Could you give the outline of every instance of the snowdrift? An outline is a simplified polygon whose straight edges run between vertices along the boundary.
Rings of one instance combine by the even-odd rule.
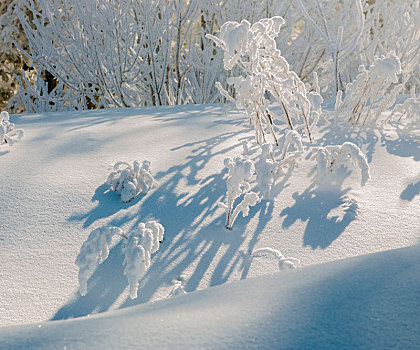
[[[246,280],[204,290],[158,302],[73,320],[58,321],[22,326],[0,328],[0,338],[3,349],[207,349],[414,349],[420,342],[420,318],[419,314],[420,286],[420,244],[411,247],[362,256]]]

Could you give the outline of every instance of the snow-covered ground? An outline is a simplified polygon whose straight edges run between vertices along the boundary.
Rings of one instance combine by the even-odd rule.
[[[161,301],[78,319],[0,328],[0,337],[3,349],[182,349],[380,349],[417,349],[420,342],[420,321],[419,310],[420,288],[420,245],[411,247],[352,258],[232,283]]]
[[[242,139],[252,141],[253,133],[242,115],[229,107],[206,105],[59,113],[13,116],[12,121],[25,131],[25,139],[9,148],[3,146],[0,150],[1,203],[0,208],[0,326],[5,326],[73,318],[167,298],[176,283],[181,283],[187,293],[230,282],[273,273],[279,269],[276,261],[266,258],[250,259],[250,253],[257,248],[268,247],[280,250],[284,255],[299,258],[303,267],[370,253],[412,246],[420,241],[420,136],[404,134],[392,125],[384,129],[360,128],[329,129],[321,125],[316,142],[322,145],[353,141],[366,153],[371,169],[371,179],[364,187],[360,187],[360,173],[356,170],[322,192],[313,186],[314,162],[306,158],[289,178],[279,182],[273,190],[274,201],[263,201],[252,208],[248,217],[238,217],[231,231],[224,229],[225,213],[217,204],[225,199],[227,170],[223,168],[223,158],[242,153]],[[176,317],[185,303],[185,333],[209,322],[208,343],[216,334],[226,307],[226,323],[231,319],[238,339],[244,336],[253,317],[276,333],[276,325],[267,326],[272,321],[279,322],[285,336],[304,321],[301,333],[316,341],[340,319],[333,306],[346,307],[340,295],[349,297],[354,315],[343,319],[347,325],[358,320],[360,312],[371,315],[362,322],[376,322],[369,310],[388,303],[386,294],[382,294],[375,281],[376,261],[385,270],[388,254],[377,258],[361,258],[323,267],[312,267],[215,289],[161,303],[141,306],[90,320],[42,324],[40,336],[50,340],[69,326],[69,336],[89,324],[105,334],[120,327],[121,338],[144,326],[143,319],[160,329],[149,334],[149,344],[155,344],[169,326],[168,332],[176,331]],[[149,219],[157,219],[165,228],[165,236],[159,251],[153,255],[152,266],[140,282],[138,299],[130,300],[127,279],[123,274],[123,241],[116,240],[107,260],[99,266],[89,281],[87,295],[82,298],[78,292],[77,266],[73,264],[82,244],[93,229],[103,225],[117,226],[127,230]],[[104,183],[115,162],[123,160],[130,162],[150,160],[158,187],[127,204]],[[38,325],[27,328],[5,328],[0,334],[11,347],[14,343],[11,336],[28,332],[22,342],[34,340]],[[346,284],[340,269],[353,264],[365,271]],[[419,251],[417,247],[388,255],[396,259],[401,254],[414,264]],[[410,272],[410,294],[413,298],[418,291],[419,280]],[[377,283],[392,284],[392,275],[382,272]],[[397,271],[405,266],[403,261],[388,266],[400,278]],[[347,290],[341,294],[331,279],[337,279]],[[315,284],[314,309],[311,309],[310,290]],[[366,328],[357,323],[347,336]],[[365,278],[370,295],[364,295],[361,290]],[[270,313],[263,312],[266,291]],[[283,338],[274,335],[266,343],[273,344]],[[251,147],[251,158],[257,157],[261,151]],[[322,282],[325,276],[332,284],[330,289]],[[407,323],[405,330],[413,337],[411,324]],[[215,316],[205,316],[213,307],[217,312]],[[255,295],[255,303],[245,308],[246,300],[253,300]],[[299,339],[293,337],[291,345],[297,347]],[[188,341],[187,334],[180,334],[178,339]],[[299,310],[301,297],[308,301]],[[413,299],[411,309],[420,312]],[[389,303],[395,304],[394,290]],[[351,296],[351,288],[357,288],[356,294]],[[112,322],[114,317],[128,320]],[[221,338],[219,347],[227,346]],[[299,318],[292,319],[295,309]],[[79,337],[87,337],[87,329]],[[197,340],[205,335],[197,332]],[[321,331],[324,317],[326,328]],[[168,336],[166,346],[171,349]]]

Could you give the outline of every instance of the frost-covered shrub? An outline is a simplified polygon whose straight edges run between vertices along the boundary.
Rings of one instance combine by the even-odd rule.
[[[83,244],[77,257],[75,263],[79,268],[79,272],[78,276],[79,282],[79,291],[82,296],[87,295],[87,282],[97,266],[107,259],[109,252],[109,248],[115,235],[118,235],[126,239],[126,243],[125,256],[123,264],[125,265],[124,273],[127,277],[130,288],[130,297],[133,299],[137,297],[138,281],[143,277],[145,273],[151,265],[151,255],[159,249],[160,243],[163,239],[164,229],[161,224],[153,220],[150,220],[145,223],[140,223],[137,228],[126,234],[119,228],[115,227],[107,227],[103,226],[92,231],[87,239]]]
[[[331,173],[336,172],[341,166],[360,167],[362,177],[361,181],[361,185],[364,186],[370,178],[369,167],[366,157],[358,147],[354,143],[346,142],[341,145],[332,145],[323,147],[319,147],[315,155],[317,166],[318,178],[321,182]]]
[[[278,260],[279,268],[280,270],[287,269],[293,269],[297,267],[295,266],[300,264],[300,260],[296,258],[292,257],[286,257],[279,251],[275,249],[267,247],[263,247],[265,248],[260,248],[253,251],[251,255],[254,259],[256,257],[267,256],[274,259]]]
[[[250,160],[242,156],[237,156],[233,158],[229,157],[224,160],[224,165],[229,171],[227,181],[227,203],[219,203],[219,205],[227,211],[227,217],[226,228],[231,229],[234,222],[241,211],[244,218],[249,214],[249,207],[255,205],[259,200],[259,196],[254,192],[250,192],[246,193],[250,188],[249,182],[251,179],[255,171],[254,163]],[[243,193],[245,194],[243,200],[233,209],[235,200]]]
[[[403,120],[407,121],[404,126],[405,129],[414,129],[420,127],[420,97],[418,98],[416,97],[413,88],[412,96],[408,98],[401,104],[397,104],[392,110],[390,114],[386,120],[394,120],[394,117],[399,122]]]
[[[124,273],[127,277],[130,288],[130,298],[133,299],[137,298],[138,281],[143,277],[145,273],[151,265],[151,255],[159,249],[160,243],[163,240],[164,230],[163,226],[155,221],[147,221],[149,222],[139,224],[137,229],[131,231],[130,235],[128,237],[124,262],[125,268]]]
[[[10,117],[8,112],[3,110],[0,114],[0,146],[4,144],[11,146],[16,142],[20,141],[22,139],[23,135],[23,130],[21,129],[16,129],[14,124],[10,122]]]
[[[401,72],[401,64],[399,59],[392,51],[385,56],[376,57],[373,63],[368,67],[361,65],[359,68],[360,73],[353,82],[347,85],[345,91],[345,97],[342,102],[337,101],[342,107],[341,112],[353,123],[360,123],[365,124],[369,119],[372,111],[376,109],[376,119],[382,111],[394,103],[397,94],[400,90],[402,86],[398,85],[398,76]]]
[[[132,166],[126,162],[117,162],[114,166],[114,171],[110,173],[107,180],[107,184],[110,185],[111,189],[121,195],[121,200],[124,202],[129,202],[140,193],[145,194],[157,184],[151,172],[151,163],[146,160],[140,164],[136,159]]]
[[[218,37],[208,34],[207,37],[213,40],[217,46],[221,47],[224,52],[224,69],[233,71],[236,67],[242,71],[244,75],[227,78],[227,83],[235,89],[235,97],[231,96],[227,91],[223,89],[220,83],[216,85],[220,92],[227,100],[235,103],[238,109],[243,109],[249,119],[250,123],[254,126],[256,143],[261,144],[267,142],[266,133],[270,133],[275,144],[279,145],[274,130],[274,121],[279,118],[269,107],[270,100],[278,102],[283,109],[285,119],[291,130],[303,130],[306,134],[310,141],[312,141],[312,130],[319,118],[322,99],[318,92],[319,87],[309,95],[305,85],[295,72],[291,71],[288,63],[277,47],[275,39],[279,34],[284,21],[280,16],[262,19],[252,25],[247,20],[243,20],[239,23],[230,21],[223,24],[220,30]]]
[[[79,290],[81,295],[83,296],[87,294],[87,281],[97,266],[107,259],[109,252],[109,247],[112,241],[112,237],[117,234],[122,236],[122,230],[116,227],[101,227],[92,231],[87,239],[83,244],[77,257],[75,263],[79,268],[78,278],[79,280]]]

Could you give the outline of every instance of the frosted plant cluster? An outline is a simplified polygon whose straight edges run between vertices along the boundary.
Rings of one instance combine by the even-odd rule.
[[[286,257],[279,251],[275,249],[267,247],[263,247],[265,248],[260,248],[253,251],[251,255],[253,258],[258,257],[267,256],[274,259],[278,260],[278,265],[280,270],[287,269],[293,269],[297,267],[300,263],[300,260],[296,258],[292,257]]]
[[[288,63],[277,47],[275,39],[279,34],[284,21],[280,16],[262,19],[252,25],[247,20],[243,20],[239,23],[230,21],[223,24],[217,37],[209,34],[206,36],[214,41],[217,46],[221,47],[224,52],[224,69],[233,70],[237,65],[244,75],[228,78],[226,82],[235,89],[235,97],[233,97],[217,83],[220,93],[228,100],[235,103],[238,108],[244,110],[255,130],[255,141],[260,144],[268,142],[266,135],[270,133],[275,144],[279,145],[275,131],[275,120],[281,119],[269,107],[270,99],[280,104],[283,110],[284,118],[292,130],[301,130],[305,132],[309,140],[312,141],[312,131],[320,116],[322,98],[317,89],[309,95],[306,87],[297,74],[291,70]]]
[[[328,177],[329,174],[337,171],[342,166],[358,167],[360,169],[362,177],[361,181],[361,185],[364,186],[370,178],[369,166],[366,158],[360,149],[354,143],[346,142],[341,145],[332,145],[323,147],[319,147],[315,156],[317,164],[318,177],[321,181]]]
[[[226,218],[227,216],[226,228],[231,229],[234,222],[241,211],[244,217],[249,214],[249,207],[255,205],[259,200],[259,196],[254,192],[246,192],[251,188],[249,183],[255,171],[255,166],[251,160],[239,155],[233,158],[231,157],[225,159],[224,162],[225,167],[229,170],[227,181],[227,203],[219,203],[219,205],[227,211]],[[234,202],[242,193],[245,193],[243,200],[234,208]]]
[[[138,282],[144,275],[151,265],[151,255],[159,249],[160,243],[163,239],[164,229],[161,224],[153,220],[150,220],[145,223],[140,223],[137,228],[132,230],[127,235],[120,228],[103,226],[92,231],[85,242],[84,242],[76,259],[75,263],[79,268],[79,272],[78,276],[79,282],[79,291],[82,296],[87,295],[87,282],[97,266],[107,259],[109,254],[109,250],[113,237],[116,235],[126,238],[126,245],[124,263],[125,266],[124,273],[127,277],[130,289],[130,297],[133,299],[137,297]]]
[[[112,188],[110,189],[120,194],[122,202],[129,202],[139,194],[145,194],[157,184],[151,172],[151,163],[146,160],[140,164],[137,160],[131,165],[126,162],[117,162],[114,166],[114,171],[110,173],[107,180],[107,184]]]
[[[227,211],[227,229],[231,228],[240,211],[244,216],[248,215],[250,206],[256,204],[261,198],[254,192],[245,193],[250,189],[250,182],[256,170],[256,181],[264,199],[271,199],[272,186],[278,178],[291,173],[305,153],[301,135],[305,135],[311,143],[313,139],[312,133],[322,113],[322,100],[318,78],[318,74],[314,73],[313,91],[308,92],[305,85],[294,72],[289,69],[289,65],[277,48],[275,40],[284,22],[283,18],[277,17],[262,19],[252,25],[244,19],[240,23],[229,21],[221,26],[219,36],[206,35],[225,52],[223,61],[225,69],[233,71],[237,67],[244,75],[228,78],[227,82],[234,88],[235,93],[233,97],[217,83],[220,93],[228,100],[235,103],[237,108],[244,110],[255,131],[255,142],[261,146],[261,154],[255,164],[250,159],[240,156],[225,159],[224,166],[229,169],[227,181],[227,202],[219,204]],[[354,144],[346,143],[341,146],[329,146],[319,149],[318,166],[319,174],[326,173],[326,167],[334,171],[340,166],[351,164],[362,168],[362,186],[369,178],[369,168],[363,154]],[[391,54],[376,62],[364,76],[366,78],[386,75],[382,82],[396,83],[399,66],[398,58]],[[279,128],[273,121],[279,119],[269,108],[269,96],[283,108],[284,115],[290,130],[285,132],[283,146],[280,152],[279,143],[274,131]],[[249,155],[249,150],[247,141],[242,141],[243,155]],[[341,101],[341,90],[337,96],[337,104],[347,106],[348,102]],[[234,201],[243,194],[243,201],[234,208]],[[360,74],[358,82],[363,82],[371,89],[373,85],[362,79]],[[375,88],[369,92],[376,97],[379,91]],[[273,143],[268,142],[267,133],[272,135]],[[279,152],[279,161],[275,158]],[[323,156],[326,160],[322,164]]]
[[[10,146],[11,146],[16,142],[20,141],[22,139],[23,135],[24,134],[22,129],[16,129],[14,124],[10,122],[10,117],[8,112],[3,110],[0,114],[0,146],[6,144]]]
[[[397,85],[398,81],[398,76],[401,72],[401,64],[399,59],[392,51],[385,56],[376,57],[372,65],[368,67],[362,65],[359,67],[360,73],[353,82],[348,84],[345,91],[346,95],[342,102],[338,101],[344,115],[348,115],[351,122],[365,124],[370,118],[371,112],[376,109],[375,121],[385,109],[392,105],[395,101],[396,96],[402,87],[401,85]]]

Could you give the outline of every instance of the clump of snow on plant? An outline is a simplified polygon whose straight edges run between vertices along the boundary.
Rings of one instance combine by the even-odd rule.
[[[139,224],[137,229],[133,230],[128,237],[125,258],[123,263],[125,266],[124,273],[127,277],[130,289],[130,298],[133,299],[137,298],[138,281],[142,278],[151,265],[151,255],[159,249],[160,243],[163,240],[164,230],[163,226],[155,221],[149,221],[148,222]]]
[[[336,172],[341,166],[360,167],[362,177],[361,181],[361,185],[364,186],[370,178],[370,168],[366,158],[362,151],[354,143],[346,142],[341,145],[331,145],[323,147],[319,147],[315,155],[317,165],[318,179],[321,181],[329,176],[328,174]]]
[[[140,223],[136,229],[132,231],[127,235],[119,228],[115,227],[107,227],[103,226],[92,231],[87,239],[83,244],[77,257],[75,262],[79,269],[78,280],[79,278],[79,291],[82,296],[87,295],[87,282],[97,266],[107,259],[109,253],[109,249],[114,235],[119,235],[127,240],[124,260],[123,264],[125,265],[124,273],[127,277],[130,288],[130,297],[133,299],[137,297],[138,281],[143,277],[145,273],[151,265],[151,255],[159,249],[160,243],[163,239],[164,229],[161,224],[152,220],[150,220],[145,223]]]
[[[23,135],[24,134],[22,129],[16,129],[14,124],[10,122],[10,117],[8,112],[3,110],[0,114],[0,146],[4,144],[9,144],[7,145],[11,146],[16,142],[20,141],[22,139]]]
[[[151,172],[151,163],[146,160],[140,164],[136,159],[132,165],[126,162],[117,162],[114,166],[114,171],[110,173],[107,180],[107,184],[109,184],[112,190],[120,194],[122,202],[129,202],[140,193],[145,194],[157,184]]]
[[[92,231],[87,239],[83,244],[77,257],[75,263],[79,268],[78,278],[79,282],[79,290],[81,295],[83,296],[87,294],[87,281],[97,266],[105,260],[106,260],[109,254],[109,248],[113,236],[117,234],[122,234],[122,230],[116,227],[101,227]]]
[[[376,119],[384,109],[387,108],[395,102],[396,95],[400,91],[401,87],[398,83],[398,76],[401,72],[401,64],[399,59],[392,51],[385,56],[376,57],[373,63],[368,67],[361,65],[359,68],[360,73],[353,82],[348,84],[345,91],[346,95],[343,101],[336,101],[336,105],[342,105],[342,111],[344,115],[349,115],[348,119],[353,123],[360,123],[365,124],[369,119],[372,109],[378,109]]]
[[[250,189],[249,181],[250,181],[255,171],[254,163],[249,159],[239,155],[233,158],[231,157],[225,159],[224,162],[225,167],[229,170],[228,177],[226,181],[227,185],[227,203],[219,203],[219,206],[227,210],[227,217],[226,228],[231,229],[234,222],[241,211],[244,218],[249,214],[249,207],[255,205],[259,200],[259,196],[254,192],[249,192],[245,194],[243,200],[233,209],[235,200],[242,194],[246,192]]]
[[[266,256],[273,258],[277,260],[278,260],[279,268],[280,270],[287,269],[293,269],[297,267],[296,265],[300,264],[300,260],[296,258],[292,257],[286,257],[279,251],[275,249],[267,247],[263,247],[265,248],[261,248],[254,250],[251,254],[253,258],[257,257]]]

